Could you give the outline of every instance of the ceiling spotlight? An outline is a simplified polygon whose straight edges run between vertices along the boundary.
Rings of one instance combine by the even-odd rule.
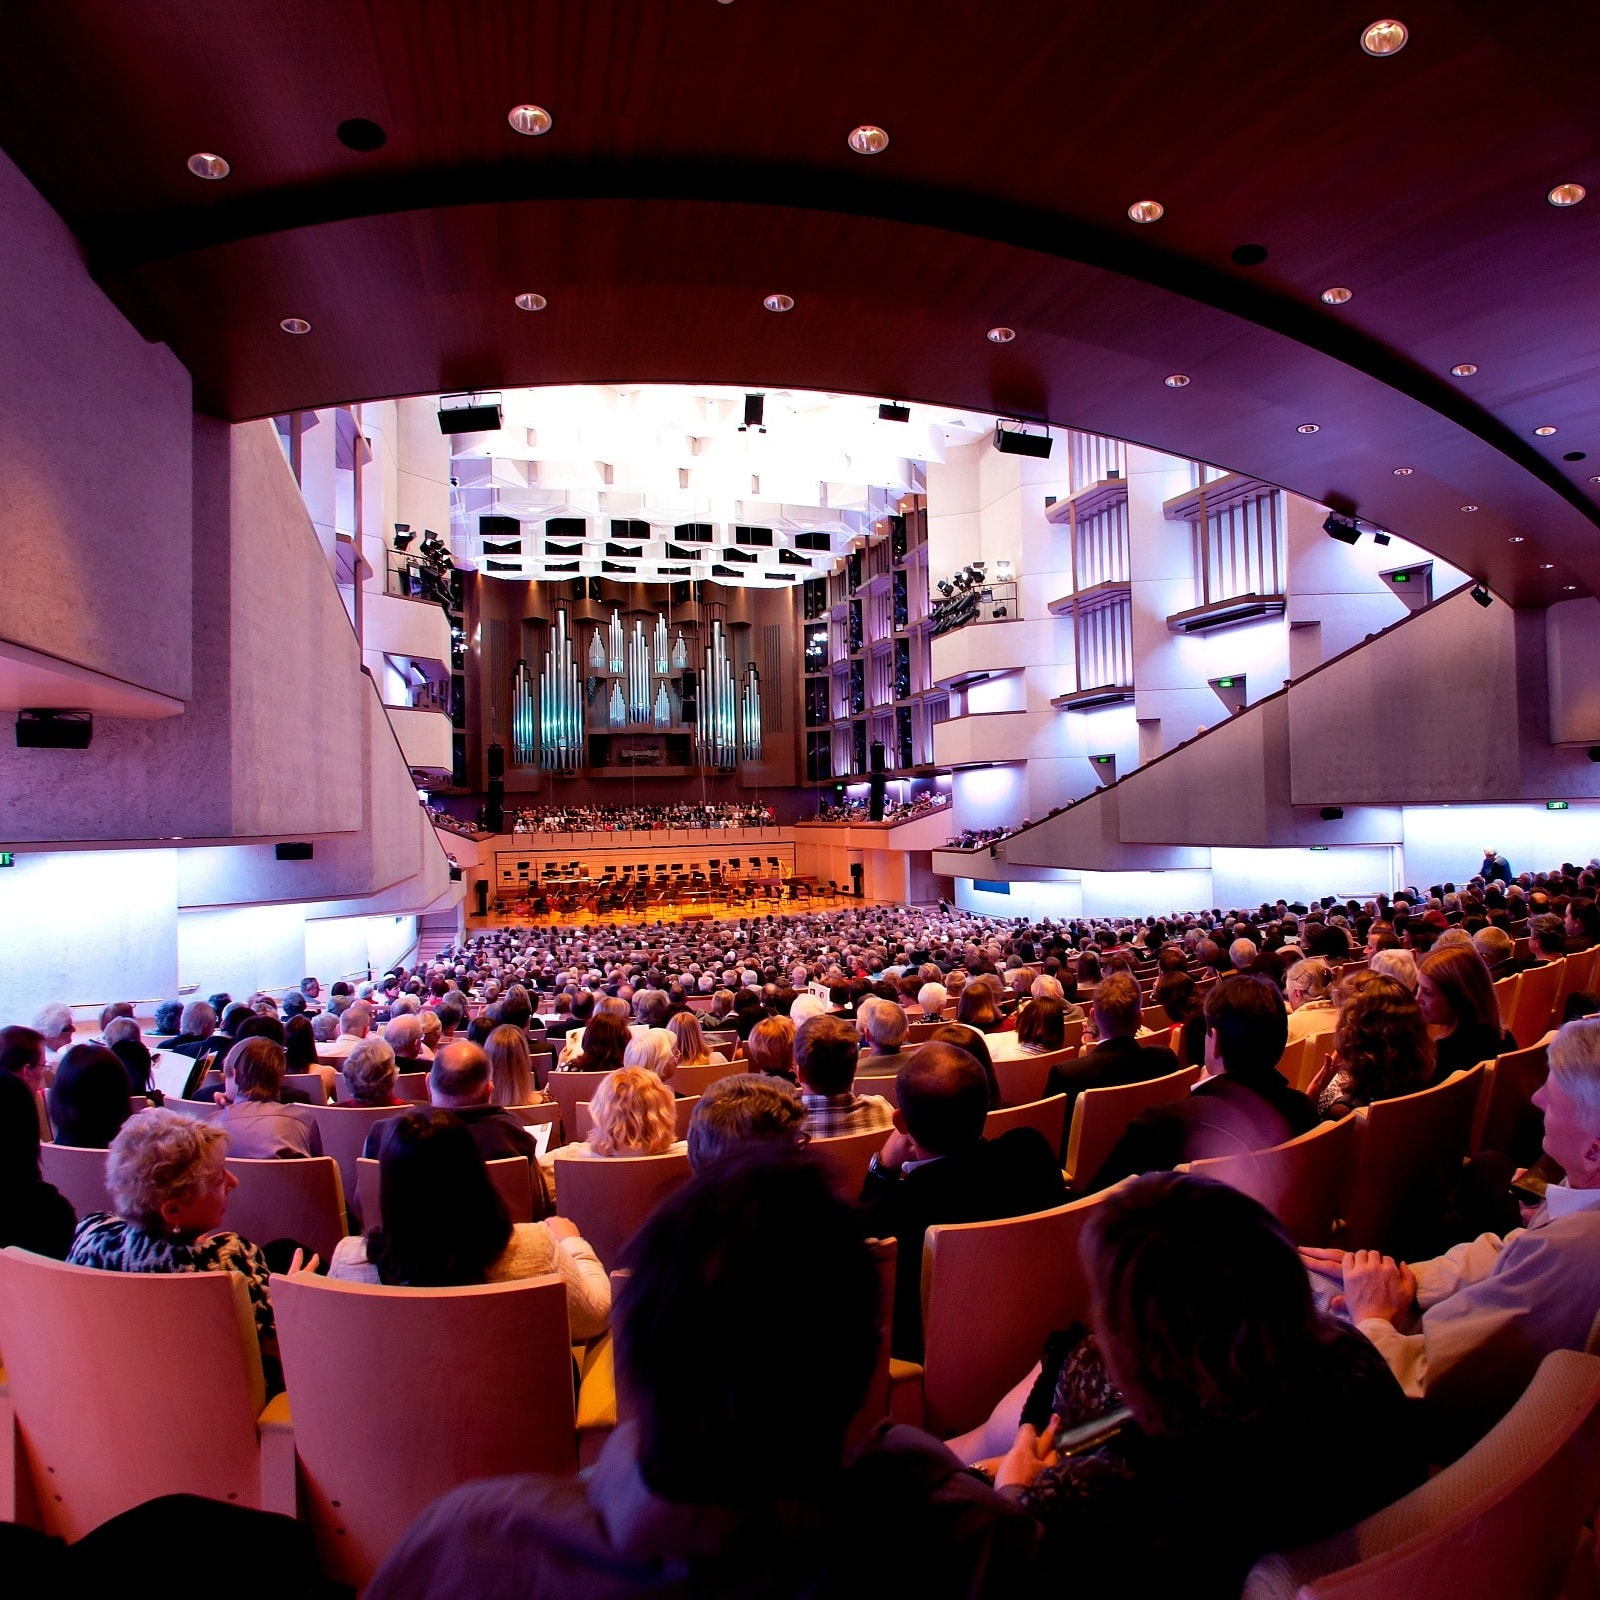
[[[1320,429],[1320,425],[1313,423],[1304,423],[1297,426],[1297,432],[1303,435],[1308,435],[1317,433]]]
[[[1323,529],[1329,536],[1346,544],[1353,545],[1358,542],[1360,534],[1359,524],[1355,517],[1331,511],[1323,525]]]
[[[404,552],[416,536],[408,524],[396,523],[394,527],[393,548],[397,551]]]
[[[1164,214],[1164,207],[1160,202],[1153,200],[1141,200],[1129,206],[1127,214],[1131,221],[1141,224],[1149,224],[1158,221]]]
[[[993,344],[1005,344],[1013,341],[1016,337],[1015,329],[1002,325],[989,328],[985,337]]]
[[[311,330],[311,322],[299,317],[289,317],[281,320],[279,325],[282,331],[294,335],[307,335]]]
[[[1544,571],[1554,570],[1554,563],[1539,563],[1539,570]]]
[[[1567,584],[1563,586],[1564,592],[1575,592],[1577,587],[1575,584]]]
[[[1459,377],[1469,377],[1477,373],[1479,369],[1475,363],[1461,363],[1450,368],[1452,375]]]
[[[1166,386],[1173,389],[1178,389],[1188,386],[1192,380],[1188,375],[1181,373],[1173,373],[1165,377],[1163,381]]]
[[[515,295],[514,304],[518,309],[529,312],[541,311],[547,307],[548,303],[547,299],[544,295],[534,292],[526,292]]]
[[[1393,469],[1393,475],[1400,476],[1408,476],[1413,475],[1414,469],[1407,466],[1401,466]]]
[[[1514,544],[1519,544],[1526,541],[1524,536],[1516,535],[1508,537],[1508,542]]]
[[[1403,23],[1393,19],[1383,19],[1373,23],[1363,30],[1360,41],[1362,50],[1370,56],[1382,58],[1396,54],[1408,43],[1409,31]]]
[[[1320,298],[1325,304],[1332,305],[1344,304],[1353,298],[1353,291],[1347,287],[1341,286],[1332,286],[1321,292]]]
[[[1488,589],[1482,583],[1476,583],[1469,592],[1472,599],[1482,607],[1488,608],[1494,599]]]
[[[1465,513],[1476,513],[1479,509],[1478,504],[1463,504],[1459,509]]]
[[[1584,199],[1587,191],[1583,185],[1570,182],[1555,186],[1547,194],[1548,203],[1558,208],[1564,208],[1576,205]]]
[[[1391,542],[1391,536],[1387,533],[1380,531],[1374,531],[1373,535],[1374,543],[1379,546],[1388,546]]]
[[[780,313],[788,312],[793,309],[795,301],[790,295],[782,293],[773,293],[765,296],[762,303],[764,307],[771,312]]]
[[[507,121],[514,131],[525,136],[539,136],[548,132],[553,124],[553,118],[545,108],[534,104],[522,104],[513,107],[507,115]]]
[[[209,180],[219,180],[227,177],[231,169],[227,160],[221,156],[210,152],[196,152],[189,157],[186,164],[189,171],[198,178]]]
[[[847,138],[848,147],[856,153],[869,156],[879,154],[886,150],[890,141],[889,136],[884,129],[875,125],[866,124],[858,126],[851,131]]]
[[[1533,431],[1536,436],[1547,437],[1555,434],[1558,430],[1557,426],[1553,425],[1541,425],[1536,427]]]

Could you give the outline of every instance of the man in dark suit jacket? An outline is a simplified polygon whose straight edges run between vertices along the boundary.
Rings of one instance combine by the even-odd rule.
[[[1094,1180],[1099,1189],[1130,1175],[1169,1170],[1186,1161],[1268,1148],[1310,1130],[1318,1119],[1309,1097],[1293,1089],[1276,1069],[1287,1042],[1287,1013],[1283,999],[1269,978],[1242,975],[1217,981],[1205,1001],[1207,1077],[1182,1100],[1146,1109],[1129,1127]]]
[[[1177,1056],[1164,1044],[1142,1045],[1136,1037],[1141,1019],[1141,994],[1138,983],[1126,972],[1114,971],[1099,982],[1092,1005],[1099,1043],[1073,1061],[1052,1068],[1045,1095],[1064,1094],[1068,1097],[1066,1112],[1069,1127],[1074,1101],[1080,1090],[1133,1084],[1179,1071]]]
[[[922,1356],[921,1267],[924,1234],[928,1225],[998,1219],[1047,1209],[1066,1201],[1065,1185],[1056,1155],[1035,1128],[1017,1128],[990,1142],[982,1136],[988,1108],[988,1082],[976,1058],[952,1045],[926,1042],[896,1074],[898,1105],[892,1131],[881,1152],[874,1156],[860,1197],[868,1236],[898,1239],[897,1277],[891,1350],[898,1357],[916,1361]]]

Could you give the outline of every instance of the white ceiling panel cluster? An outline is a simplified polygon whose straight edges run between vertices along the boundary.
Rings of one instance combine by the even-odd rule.
[[[595,576],[652,582],[686,578],[779,586],[826,573],[853,540],[908,493],[922,489],[924,463],[943,460],[947,449],[986,436],[994,418],[913,404],[905,422],[880,417],[880,399],[784,390],[759,392],[759,423],[747,392],[730,388],[651,385],[622,387],[576,386],[511,390],[501,393],[501,429],[453,436],[453,545],[458,563],[504,578]],[[482,517],[516,520],[486,528]]]

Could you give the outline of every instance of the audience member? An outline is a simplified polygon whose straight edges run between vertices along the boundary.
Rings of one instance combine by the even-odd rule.
[[[648,1026],[632,1036],[624,1050],[623,1066],[636,1067],[652,1072],[664,1082],[670,1082],[678,1064],[676,1039],[665,1027]]]
[[[1098,1042],[1075,1060],[1058,1064],[1051,1069],[1046,1094],[1062,1093],[1068,1096],[1067,1114],[1070,1119],[1077,1094],[1084,1089],[1119,1086],[1165,1076],[1179,1070],[1175,1053],[1163,1043],[1141,1044],[1137,1036],[1142,1016],[1141,993],[1137,981],[1126,972],[1112,971],[1098,983],[1091,1009]]]
[[[688,1067],[717,1064],[723,1064],[724,1058],[711,1050],[704,1039],[701,1023],[692,1011],[684,1009],[671,1016],[666,1026],[675,1043],[678,1065]]]
[[[0,1070],[0,1248],[13,1246],[58,1259],[66,1258],[77,1223],[72,1205],[42,1178],[40,1164],[41,1133],[36,1098],[20,1074]]]
[[[49,1070],[45,1037],[37,1029],[15,1025],[0,1029],[0,1074],[13,1075],[19,1078],[32,1094],[44,1091]]]
[[[1339,1119],[1370,1103],[1420,1091],[1433,1080],[1434,1047],[1416,999],[1396,980],[1369,972],[1353,974],[1341,982],[1334,1051],[1307,1090],[1324,1121]]]
[[[502,1107],[532,1105],[543,1098],[536,1086],[531,1054],[523,1028],[503,1023],[491,1031],[482,1047],[489,1064],[491,1080],[491,1104]]]
[[[396,1058],[392,1049],[382,1038],[368,1037],[361,1040],[344,1058],[342,1075],[346,1091],[345,1102],[352,1105],[370,1107],[391,1107],[406,1103],[395,1092],[398,1073]]]
[[[1435,1044],[1435,1082],[1441,1082],[1453,1073],[1516,1048],[1515,1038],[1502,1025],[1497,996],[1481,956],[1470,946],[1428,952],[1418,963],[1419,980],[1417,999]]]
[[[623,1059],[630,1037],[627,1024],[612,1013],[597,1009],[580,1035],[568,1036],[581,1038],[581,1050],[566,1063],[566,1070],[593,1072],[611,1072],[623,1065]]]
[[[71,1046],[61,1055],[47,1099],[55,1144],[105,1150],[131,1114],[130,1085],[127,1069],[115,1053],[101,1044],[86,1043]]]
[[[804,1021],[793,1035],[793,1059],[805,1114],[805,1132],[814,1140],[867,1131],[888,1131],[893,1121],[893,1107],[884,1097],[854,1094],[852,1086],[857,1070],[858,1036],[855,1028],[844,1018],[820,1014]]]
[[[793,1051],[796,1032],[793,1022],[787,1017],[776,1016],[762,1019],[750,1032],[743,1046],[746,1063],[751,1072],[783,1080],[792,1084],[796,1081]]]
[[[244,1038],[231,1049],[224,1064],[224,1104],[212,1124],[228,1134],[230,1156],[240,1159],[269,1159],[323,1155],[321,1137],[317,1123],[303,1107],[280,1101],[286,1062],[285,1050],[267,1037]]]
[[[685,1149],[677,1134],[676,1103],[671,1090],[656,1073],[644,1067],[626,1066],[606,1076],[594,1090],[589,1103],[592,1124],[586,1140],[561,1146],[554,1154],[555,1163],[577,1158],[655,1155]]]
[[[687,1154],[694,1173],[703,1174],[727,1158],[759,1145],[786,1149],[799,1148],[809,1141],[805,1129],[806,1109],[800,1094],[786,1079],[747,1072],[720,1079],[705,1091],[693,1110],[687,1137]]]

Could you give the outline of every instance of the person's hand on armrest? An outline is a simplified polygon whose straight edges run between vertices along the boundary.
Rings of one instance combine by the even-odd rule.
[[[1343,1308],[1352,1322],[1358,1324],[1367,1320],[1381,1320],[1398,1327],[1411,1321],[1415,1311],[1417,1288],[1416,1278],[1410,1267],[1376,1251],[1364,1250],[1347,1255],[1343,1264],[1344,1293],[1333,1301],[1334,1310]]]

